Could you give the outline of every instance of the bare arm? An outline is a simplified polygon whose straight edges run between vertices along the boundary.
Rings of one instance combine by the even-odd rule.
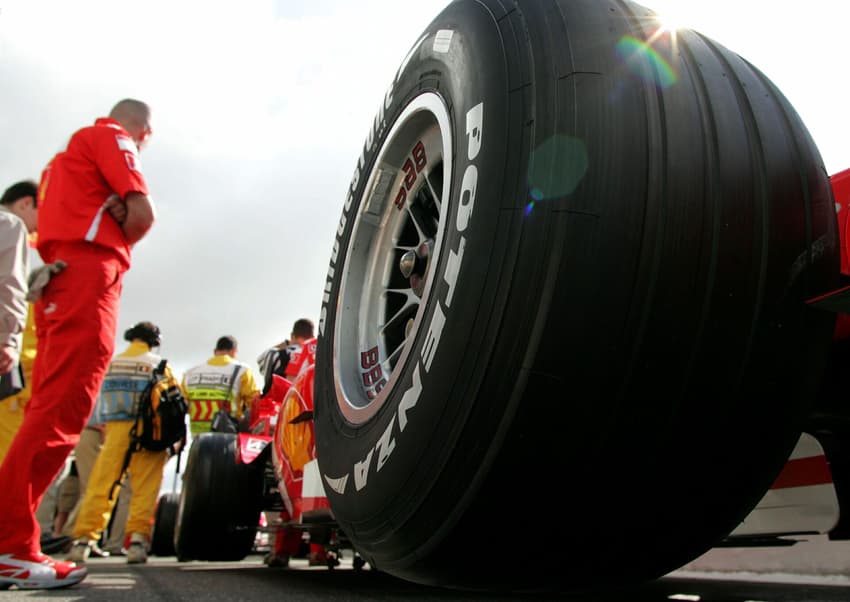
[[[151,199],[146,195],[135,192],[131,192],[127,196],[125,200],[127,211],[126,217],[122,225],[125,236],[129,244],[133,245],[144,237],[155,221],[155,209]]]

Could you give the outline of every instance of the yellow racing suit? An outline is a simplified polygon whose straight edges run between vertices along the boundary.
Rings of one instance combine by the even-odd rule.
[[[24,408],[29,399],[31,394],[33,365],[35,360],[37,342],[33,306],[30,303],[24,330],[20,358],[25,383],[25,388],[18,393],[0,400],[0,465],[5,457],[15,435],[23,422]]]
[[[160,363],[161,357],[151,352],[147,344],[134,340],[127,349],[113,359],[104,379],[92,419],[96,423],[105,423],[105,437],[103,446],[94,465],[73,532],[74,539],[98,540],[108,524],[113,507],[118,497],[118,487],[109,500],[112,485],[120,476],[124,458],[130,442],[130,431],[134,424],[138,401],[151,376],[151,372]],[[131,455],[128,471],[132,479],[132,492],[125,532],[128,537],[134,534],[142,535],[149,541],[155,508],[168,451],[153,451],[142,449]],[[164,378],[179,386],[170,368],[166,367]]]

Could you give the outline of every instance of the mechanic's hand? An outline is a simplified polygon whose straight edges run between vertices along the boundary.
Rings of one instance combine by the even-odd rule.
[[[58,260],[52,263],[44,265],[37,268],[31,272],[28,278],[28,291],[26,297],[27,302],[33,303],[39,299],[45,287],[46,287],[53,275],[58,274],[68,266],[63,260]]]
[[[251,423],[250,412],[246,410],[242,418],[238,420],[237,428],[238,432],[241,432],[245,433],[250,432],[250,427]]]
[[[125,203],[117,195],[113,194],[107,200],[104,205],[104,209],[115,219],[117,223],[122,224],[126,220],[127,214],[127,208]]]
[[[19,357],[18,349],[5,345],[0,348],[0,374],[4,374],[10,372],[18,361]]]

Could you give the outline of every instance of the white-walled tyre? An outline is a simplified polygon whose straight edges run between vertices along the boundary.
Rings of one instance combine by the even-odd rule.
[[[828,351],[834,318],[805,308],[804,301],[835,286],[838,278],[835,219],[829,183],[818,152],[792,107],[764,76],[741,58],[695,32],[679,32],[675,52],[666,50],[663,36],[649,43],[657,24],[646,9],[626,1],[552,0],[510,2],[460,0],[450,4],[429,26],[404,59],[378,113],[356,169],[335,240],[319,327],[315,388],[316,448],[328,498],[341,527],[367,562],[391,574],[424,583],[476,588],[535,589],[639,582],[664,574],[701,554],[733,529],[767,490],[797,439]],[[530,520],[546,542],[570,541],[572,556],[517,553],[508,572],[479,550],[524,550]]]

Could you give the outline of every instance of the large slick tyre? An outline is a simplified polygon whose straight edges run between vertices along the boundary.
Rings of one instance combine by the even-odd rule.
[[[175,555],[174,539],[175,539],[175,526],[179,502],[179,494],[173,492],[162,495],[158,500],[154,516],[154,520],[153,529],[151,535],[151,553],[157,556],[171,556]]]
[[[357,164],[335,240],[320,319],[315,391],[317,454],[328,498],[342,529],[368,562],[385,572],[417,582],[467,588],[577,588],[644,582],[677,568],[713,546],[736,526],[767,490],[794,446],[825,365],[834,318],[806,307],[804,301],[838,284],[838,253],[832,192],[820,156],[803,124],[782,94],[751,64],[701,34],[681,30],[674,46],[648,10],[624,0],[458,1],[449,4],[414,44],[389,88]],[[568,554],[539,553],[540,545],[572,551]],[[494,554],[512,555],[508,571]]]
[[[190,449],[179,501],[175,539],[176,554],[179,560],[235,561],[245,558],[252,550],[260,517],[262,494],[262,469],[252,464],[248,465],[237,462],[237,435],[221,433],[204,433],[194,440]]]

